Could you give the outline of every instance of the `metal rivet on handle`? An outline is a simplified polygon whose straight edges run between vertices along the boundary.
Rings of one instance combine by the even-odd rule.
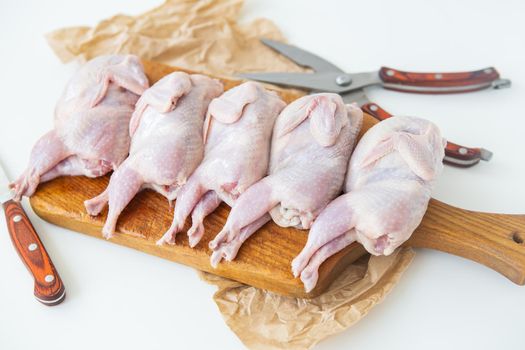
[[[436,75],[435,73],[435,79],[442,79],[442,74],[441,73],[437,73]]]
[[[378,110],[378,106],[374,104],[373,103],[370,107],[370,110],[374,111],[374,112]]]
[[[46,275],[45,278],[44,278],[47,283],[49,283],[53,281],[54,281],[54,276],[52,275]]]
[[[488,68],[484,70],[485,75],[486,74],[488,74],[492,73],[492,69],[490,68]]]
[[[35,251],[38,247],[36,243],[31,243],[28,247],[29,251]]]
[[[335,80],[337,85],[341,86],[345,86],[350,84],[352,82],[352,78],[348,75],[347,74],[343,74],[338,76],[337,76]]]
[[[461,148],[460,147],[458,151],[461,155],[465,155],[469,152],[468,151],[466,148],[462,147]]]
[[[16,215],[13,217],[13,221],[17,223],[18,221],[19,223],[22,219],[22,216],[20,215]]]
[[[386,73],[388,76],[394,76],[395,72],[392,70],[387,70]]]

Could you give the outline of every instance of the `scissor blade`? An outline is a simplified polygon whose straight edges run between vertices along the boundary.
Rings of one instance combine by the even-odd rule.
[[[299,65],[311,68],[318,72],[331,72],[344,73],[344,71],[339,68],[326,60],[314,54],[299,48],[292,45],[286,44],[276,41],[268,39],[261,39],[261,42],[267,46],[273,49],[284,56],[285,56]]]
[[[348,87],[344,87],[337,85],[335,81],[338,74],[336,73],[326,73],[322,74],[312,73],[246,73],[244,74],[239,74],[239,76],[246,79],[255,80],[268,83],[285,86],[319,91],[340,93],[349,90]]]
[[[341,94],[341,98],[342,97],[344,102],[348,104],[352,103],[356,103],[360,107],[370,102],[368,98],[364,89],[358,89],[347,93]]]
[[[382,83],[377,72],[371,72],[351,74],[332,73],[328,72],[326,73],[248,73],[238,75],[243,78],[260,81],[273,84],[325,92],[343,93],[353,91],[368,86]],[[341,77],[350,79],[350,84],[340,85],[336,83]]]

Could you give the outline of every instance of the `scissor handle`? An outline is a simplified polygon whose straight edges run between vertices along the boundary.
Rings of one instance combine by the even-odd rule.
[[[445,148],[445,154],[444,163],[460,167],[470,167],[477,164],[481,160],[483,159],[488,161],[491,157],[491,153],[481,148],[471,148],[459,145],[448,141]],[[381,121],[394,116],[375,103],[369,102],[361,106],[361,108],[364,112],[369,114]]]
[[[475,71],[467,72],[431,73],[432,72],[422,73],[406,72],[387,67],[382,67],[379,72],[379,76],[383,82],[383,87],[387,89],[405,92],[436,94],[457,93],[475,91],[487,88],[494,88],[498,89],[510,86],[510,80],[504,79],[500,79],[500,75],[495,68],[491,67]]]

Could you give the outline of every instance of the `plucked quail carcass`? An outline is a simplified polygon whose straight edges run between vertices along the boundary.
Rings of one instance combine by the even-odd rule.
[[[423,119],[406,117],[395,117],[381,122],[369,130],[360,140],[350,161],[345,186],[345,194],[332,201],[320,214],[310,230],[307,244],[299,255],[292,261],[292,272],[296,277],[300,276],[307,292],[315,287],[318,277],[318,269],[322,262],[354,241],[359,241],[372,255],[388,255],[407,240],[420,223],[429,202],[434,181],[442,171],[445,141],[441,136],[439,129],[432,123]]]
[[[223,200],[230,206],[247,188],[267,174],[269,159],[271,135],[276,118],[285,105],[275,92],[267,91],[260,83],[248,82],[231,89],[211,102],[208,110],[204,128],[205,146],[205,155],[203,161],[181,189],[176,202],[173,224],[158,243],[174,243],[176,233],[182,230],[188,215],[192,214],[192,226],[188,232],[190,246],[194,247],[200,240],[204,233],[203,219],[215,210]]]
[[[101,176],[118,167],[128,154],[130,141],[128,129],[130,119],[139,96],[148,88],[148,82],[138,57],[131,55],[107,55],[98,57],[84,64],[70,80],[56,106],[54,122],[54,128],[39,139],[32,150],[28,167],[22,175],[11,185],[18,201],[22,196],[31,196],[40,182],[45,182],[63,175],[84,175],[90,177]]]
[[[202,160],[204,148],[203,137],[203,124],[207,108],[211,100],[222,93],[223,87],[219,81],[202,75],[174,72],[161,79],[143,94],[137,103],[136,109],[129,124],[129,132],[132,137],[129,156],[112,175],[108,186],[105,191],[98,196],[85,202],[86,209],[90,215],[98,215],[109,201],[109,209],[107,219],[102,231],[105,238],[110,238],[114,232],[118,217],[122,211],[137,193],[144,188],[151,188],[163,195],[170,201],[175,199],[178,191]]]
[[[280,226],[309,229],[313,221],[323,207],[339,194],[342,188],[349,158],[362,123],[362,111],[354,105],[345,105],[339,95],[327,93],[304,96],[288,105],[277,118],[273,132],[270,159],[270,168],[269,175],[250,187],[237,199],[221,232],[210,243],[210,247],[213,251],[211,259],[212,266],[217,266],[221,259],[232,260],[245,240],[271,218]]]

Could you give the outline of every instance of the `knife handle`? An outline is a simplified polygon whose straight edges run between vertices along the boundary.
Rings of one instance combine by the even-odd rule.
[[[418,73],[401,71],[387,67],[382,67],[379,72],[379,76],[383,82],[383,87],[387,89],[403,92],[407,92],[433,94],[457,93],[475,91],[491,87],[497,89],[510,87],[510,80],[504,79],[500,79],[500,75],[495,68],[491,67],[475,71],[465,72],[443,73]]]
[[[381,121],[382,121],[389,118],[394,116],[382,108],[377,104],[372,102],[368,102],[361,106],[361,109],[366,113]]]
[[[9,233],[14,246],[18,254],[34,278],[34,295],[38,301],[48,306],[56,305],[62,302],[65,298],[65,289],[63,283],[39,237],[22,207],[20,203],[13,200],[9,200],[3,204]]]
[[[470,167],[477,164],[481,159],[488,161],[492,156],[491,152],[481,148],[470,148],[451,142],[447,142],[445,149],[445,154],[444,163],[460,167]],[[375,103],[369,102],[361,106],[361,109],[372,116],[381,121],[394,116]]]

